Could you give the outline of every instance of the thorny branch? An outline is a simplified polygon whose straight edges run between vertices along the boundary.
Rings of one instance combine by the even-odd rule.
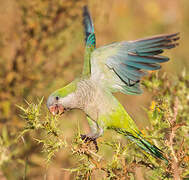
[[[173,176],[174,180],[180,180],[180,173],[181,173],[179,169],[179,160],[176,153],[175,154],[174,145],[174,139],[176,134],[176,130],[180,127],[184,125],[185,124],[176,124],[176,120],[178,112],[178,105],[179,101],[177,96],[175,99],[173,110],[173,114],[172,118],[171,116],[168,117],[168,121],[170,125],[170,129],[171,131],[168,139],[167,142],[166,141],[168,147],[170,148],[171,152],[172,159],[170,164],[172,173],[173,173]]]
[[[165,136],[164,132],[169,128],[166,144],[162,142],[158,147],[169,150],[166,154],[169,161],[169,166],[161,162],[150,157],[145,156],[139,152],[137,148],[135,149],[132,143],[128,144],[122,143],[117,138],[113,139],[105,139],[100,145],[107,144],[108,150],[101,146],[98,154],[96,152],[95,144],[83,142],[81,138],[80,130],[78,127],[78,134],[74,139],[70,146],[66,146],[67,142],[62,140],[62,132],[59,128],[60,122],[57,117],[51,117],[48,113],[45,117],[42,108],[42,100],[37,104],[27,102],[27,106],[26,108],[19,106],[21,112],[21,118],[26,121],[25,128],[20,132],[18,137],[21,137],[29,133],[34,139],[43,144],[42,149],[46,154],[48,163],[62,147],[67,148],[72,151],[72,154],[79,160],[73,162],[79,162],[76,168],[63,169],[75,174],[76,179],[90,179],[94,177],[98,179],[98,175],[103,176],[106,180],[144,179],[149,176],[156,179],[162,177],[166,179],[172,178],[176,180],[179,180],[183,178],[188,178],[189,172],[188,168],[189,166],[188,145],[187,147],[188,139],[188,128],[186,125],[188,118],[188,104],[189,102],[185,95],[186,95],[188,91],[180,80],[178,85],[173,87],[173,92],[168,97],[164,95],[160,94],[160,99],[162,96],[162,101],[153,103],[153,107],[148,112],[150,121],[152,122],[153,128],[153,132],[149,134],[153,137],[159,137],[163,140]],[[13,143],[7,144],[5,143],[7,139],[7,133],[3,132],[1,136],[2,140],[2,147],[8,149],[11,154],[9,160],[11,164],[17,158],[11,149],[17,145],[17,141],[15,139]],[[35,143],[19,155],[19,160],[31,155],[30,151],[39,146]],[[107,152],[110,154],[104,154],[99,155],[102,152]],[[41,132],[37,135],[36,130]],[[26,178],[30,176],[25,173]],[[181,83],[183,87],[179,87]],[[168,88],[160,88],[164,90]],[[0,157],[0,165],[2,161]],[[175,89],[177,94],[175,96]],[[111,159],[105,159],[111,157]]]

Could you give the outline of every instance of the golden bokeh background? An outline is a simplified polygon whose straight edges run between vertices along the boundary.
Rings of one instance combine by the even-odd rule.
[[[180,32],[180,45],[176,48],[164,53],[172,59],[169,62],[164,64],[161,73],[166,72],[171,76],[174,76],[189,68],[188,57],[189,27],[189,0],[176,0],[172,1],[158,0],[97,0],[93,1],[71,0],[34,0],[30,1],[22,0],[0,0],[0,102],[0,135],[5,127],[10,137],[15,137],[18,132],[24,125],[24,123],[19,116],[20,112],[16,105],[24,105],[26,100],[30,102],[35,102],[43,96],[45,97],[45,101],[50,93],[72,81],[75,77],[80,75],[83,63],[84,47],[84,39],[82,23],[82,8],[86,3],[90,10],[94,23],[97,42],[97,47],[116,41],[133,40],[158,34]],[[40,146],[28,137],[28,143],[25,149],[23,148],[20,158],[28,157],[31,163],[29,168],[28,179],[71,179],[74,177],[68,173],[62,169],[67,168],[74,167],[74,160],[66,150],[61,150],[54,158],[51,164],[47,168]],[[145,91],[143,95],[139,96],[115,94],[141,129],[148,125],[146,114],[142,107],[148,107],[152,97],[149,92]],[[89,130],[84,113],[77,110],[65,114],[62,118],[62,128],[69,143],[71,141],[77,128],[77,122],[79,121],[81,129],[85,132]],[[4,173],[8,179],[21,179],[24,169],[21,162],[19,166],[13,162],[3,166],[2,171],[0,168],[0,178],[5,179]],[[104,135],[112,137],[108,132]],[[25,145],[20,142],[20,148]]]

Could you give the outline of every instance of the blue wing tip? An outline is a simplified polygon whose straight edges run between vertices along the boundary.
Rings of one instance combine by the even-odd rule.
[[[83,15],[84,17],[88,15],[89,14],[88,7],[86,4],[83,8]]]
[[[88,33],[86,32],[90,33],[94,33],[94,29],[92,19],[89,12],[88,8],[89,7],[85,5],[83,8],[83,24],[85,28],[85,32]]]
[[[94,32],[94,28],[91,16],[90,15],[88,8],[89,7],[85,5],[83,8],[83,23],[85,31],[85,41],[87,46],[90,47],[95,47],[96,43],[95,35]]]

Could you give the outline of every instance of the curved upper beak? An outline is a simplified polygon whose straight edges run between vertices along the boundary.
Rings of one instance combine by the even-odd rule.
[[[54,115],[58,114],[61,115],[64,113],[64,107],[63,106],[59,104],[54,104],[56,105],[53,105],[49,107],[49,111]]]

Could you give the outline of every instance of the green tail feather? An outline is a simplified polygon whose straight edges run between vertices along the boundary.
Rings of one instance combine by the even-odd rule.
[[[125,136],[129,139],[134,142],[142,149],[146,152],[152,155],[153,157],[158,158],[164,160],[168,165],[168,160],[163,156],[163,152],[159,148],[152,144],[148,141],[143,138],[145,137],[142,137],[139,133],[135,132],[135,133],[137,137],[136,137],[132,134],[131,133],[124,130],[125,129],[117,128],[110,128],[113,129],[120,134],[124,135]]]

